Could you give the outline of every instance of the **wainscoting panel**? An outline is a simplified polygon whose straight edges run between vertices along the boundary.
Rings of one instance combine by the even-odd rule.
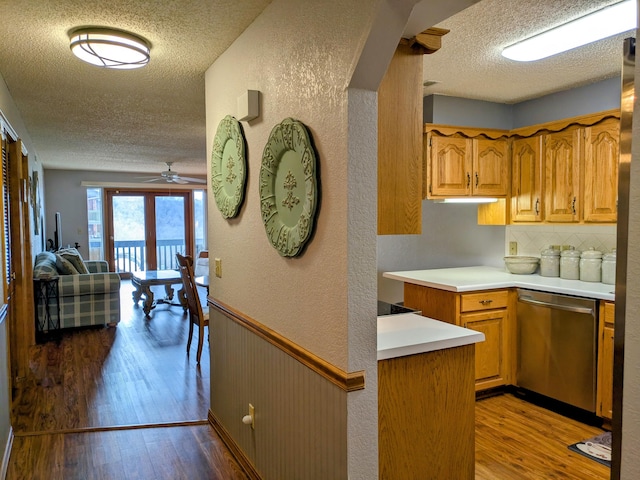
[[[261,478],[266,480],[295,479],[347,479],[347,391],[313,370],[251,330],[210,305],[211,403],[210,417],[224,429]],[[243,423],[242,418],[249,413],[249,402],[255,407],[255,430]]]

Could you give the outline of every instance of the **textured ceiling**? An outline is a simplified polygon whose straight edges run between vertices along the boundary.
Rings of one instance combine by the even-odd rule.
[[[618,75],[621,68],[622,40],[630,34],[622,34],[561,54],[534,62],[516,62],[500,56],[502,48],[555,26],[619,1],[609,0],[482,0],[436,26],[451,30],[442,40],[443,46],[437,53],[424,56],[424,79],[439,82],[424,89],[425,95],[439,94],[505,103],[515,103],[570,88],[591,83]]]
[[[47,168],[129,171],[156,173],[166,169],[165,161],[175,162],[172,169],[182,174],[204,174],[206,169],[204,73],[215,60],[269,4],[271,0],[112,0],[99,2],[80,0],[1,0],[0,5],[0,71],[29,131],[40,161]],[[145,68],[127,71],[108,70],[82,63],[72,55],[69,48],[68,30],[87,25],[115,27],[137,33],[151,42],[151,61]]]
[[[270,0],[113,0],[98,2],[74,0],[0,0],[0,71],[29,131],[40,161],[47,168],[102,170],[156,173],[166,169],[164,162],[174,162],[172,169],[182,174],[206,174],[204,72],[215,60],[269,4]],[[582,49],[530,64],[513,62],[500,57],[500,47],[617,0],[482,0],[437,26],[452,30],[443,39],[443,49],[424,58],[425,80],[439,81],[424,92],[509,103],[513,103],[613,76],[619,73],[622,34],[616,41],[602,41]],[[68,30],[89,25],[116,27],[139,34],[152,42],[151,61],[145,68],[129,71],[104,70],[81,62],[69,52]],[[424,12],[431,0],[424,0],[415,12]],[[424,29],[419,18],[412,18],[410,25]]]

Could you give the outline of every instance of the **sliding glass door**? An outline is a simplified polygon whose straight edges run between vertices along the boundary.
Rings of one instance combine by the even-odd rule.
[[[193,234],[192,195],[190,191],[178,192],[158,192],[106,190],[107,220],[107,258],[112,268],[126,277],[129,272],[140,270],[164,270],[177,268],[175,256],[176,252],[192,254]]]

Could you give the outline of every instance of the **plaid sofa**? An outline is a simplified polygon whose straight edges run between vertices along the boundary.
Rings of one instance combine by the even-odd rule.
[[[84,261],[90,274],[60,275],[56,266],[56,257],[52,252],[40,252],[36,257],[34,269],[34,279],[47,278],[58,276],[58,294],[60,310],[60,328],[65,328],[107,324],[114,325],[120,321],[120,278],[117,273],[109,272],[107,261]],[[38,310],[38,318],[44,318],[44,303],[39,301]],[[52,313],[56,311],[56,299],[50,299],[49,306]]]

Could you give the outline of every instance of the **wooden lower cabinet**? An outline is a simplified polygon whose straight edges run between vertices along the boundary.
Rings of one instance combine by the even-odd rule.
[[[461,480],[473,480],[475,476],[475,395],[473,383],[474,344],[378,361],[378,379],[379,479],[384,480],[406,479]]]
[[[491,290],[476,292],[460,293],[412,284],[404,283],[404,300],[405,306],[421,311],[424,316],[454,324],[480,332],[485,335],[485,341],[476,344],[475,357],[475,382],[477,391],[511,384],[513,375],[512,358],[515,358],[512,351],[516,342],[512,340],[514,332],[512,325],[515,312],[515,292],[509,289]]]
[[[500,309],[486,312],[463,314],[461,320],[463,327],[483,333],[486,341],[476,344],[475,370],[476,390],[482,390],[498,386],[505,385],[507,376],[504,370],[506,366],[505,355],[505,337],[506,309]]]
[[[600,302],[599,338],[598,349],[598,368],[597,397],[596,414],[601,417],[611,421],[612,416],[613,378],[614,336],[615,304],[612,302]]]

